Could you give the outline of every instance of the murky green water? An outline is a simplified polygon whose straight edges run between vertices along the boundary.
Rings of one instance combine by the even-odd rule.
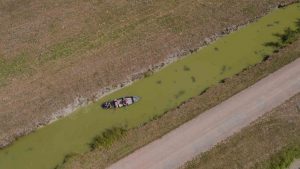
[[[277,40],[273,34],[282,32],[285,28],[290,27],[295,28],[295,22],[300,16],[300,4],[295,4],[283,9],[279,9],[264,17],[257,22],[250,25],[238,31],[220,39],[213,44],[189,56],[184,59],[172,64],[150,77],[139,81],[130,86],[125,88],[102,99],[96,103],[80,109],[71,115],[16,141],[12,146],[0,151],[0,169],[53,169],[57,164],[61,163],[65,155],[74,152],[83,152],[89,149],[88,144],[94,136],[100,133],[105,129],[114,126],[124,126],[133,127],[146,122],[154,116],[162,113],[178,105],[183,101],[198,94],[206,88],[219,82],[220,80],[233,75],[239,72],[244,68],[259,62],[263,59],[263,56],[272,53],[272,49],[263,45],[264,43]],[[105,100],[125,95],[135,95],[143,97],[139,103],[124,109],[106,111],[101,109],[99,105]]]

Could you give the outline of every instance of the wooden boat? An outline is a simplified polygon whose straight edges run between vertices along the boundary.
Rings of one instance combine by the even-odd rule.
[[[101,106],[103,109],[107,109],[118,108],[125,107],[133,104],[139,101],[140,99],[140,97],[136,96],[127,96],[125,97],[120,98],[116,99],[115,99],[111,101],[104,102]]]

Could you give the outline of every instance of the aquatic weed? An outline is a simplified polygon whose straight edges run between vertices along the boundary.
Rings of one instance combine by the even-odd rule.
[[[188,66],[184,65],[183,70],[186,71],[190,71],[191,70]]]

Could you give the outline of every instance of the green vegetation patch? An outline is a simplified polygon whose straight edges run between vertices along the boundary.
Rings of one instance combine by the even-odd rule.
[[[158,84],[162,84],[162,82],[163,81],[159,80],[155,82]]]
[[[102,148],[107,148],[113,144],[113,142],[117,140],[123,136],[123,135],[126,131],[126,129],[119,127],[113,127],[115,128],[107,129],[100,135],[96,136],[90,144],[91,151],[97,148],[104,147]]]
[[[55,44],[48,49],[47,52],[43,53],[34,60],[33,59],[27,52],[23,52],[19,54],[12,59],[7,60],[2,57],[0,57],[0,87],[3,86],[10,76],[11,77],[22,74],[26,73],[29,73],[33,71],[32,67],[30,65],[36,66],[40,66],[46,62],[55,60],[68,57],[77,52],[79,52],[83,50],[88,48],[91,44],[87,38],[85,37],[78,37],[74,38],[68,39],[63,42]]]
[[[28,67],[27,68],[28,59],[29,57],[27,53],[21,53],[13,59],[11,60],[5,60],[1,58],[0,59],[0,86],[3,85],[5,85],[5,81],[8,80],[6,79],[13,75],[20,74],[26,72],[27,72],[31,69]]]
[[[190,71],[191,69],[186,65],[184,65],[183,70],[186,71]]]
[[[151,76],[151,74],[152,76],[154,72],[151,70],[147,70],[144,74],[144,78],[147,78]]]
[[[294,145],[296,146],[291,146],[284,148],[278,153],[274,155],[273,156],[270,160],[267,168],[265,169],[287,169],[291,164],[294,160],[300,158],[300,145]]]
[[[194,84],[196,82],[196,78],[193,76],[191,76],[191,79]]]
[[[64,158],[63,162],[60,164],[55,166],[54,169],[59,169],[63,168],[63,165],[69,161],[67,160],[69,160],[73,157],[77,156],[79,154],[75,153],[70,153],[68,154],[64,157]]]
[[[67,57],[79,51],[89,47],[90,45],[91,47],[91,42],[89,41],[87,37],[75,37],[77,38],[72,38],[68,39],[63,42],[55,44],[49,48],[47,52],[43,54],[42,54],[38,57],[37,62],[39,64],[45,63],[45,62],[58,59]]]

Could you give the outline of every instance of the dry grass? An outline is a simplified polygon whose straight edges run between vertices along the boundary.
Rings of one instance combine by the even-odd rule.
[[[198,115],[208,109],[214,106],[256,82],[274,71],[300,57],[300,40],[297,41],[276,53],[263,62],[247,69],[237,75],[225,80],[221,83],[213,87],[208,89],[200,95],[191,99],[179,107],[166,113],[163,116],[155,118],[152,121],[137,128],[127,131],[125,136],[116,142],[108,149],[98,149],[81,155],[75,156],[67,161],[61,168],[71,169],[92,168],[104,168],[110,164],[148,143],[162,136],[166,133]]]

